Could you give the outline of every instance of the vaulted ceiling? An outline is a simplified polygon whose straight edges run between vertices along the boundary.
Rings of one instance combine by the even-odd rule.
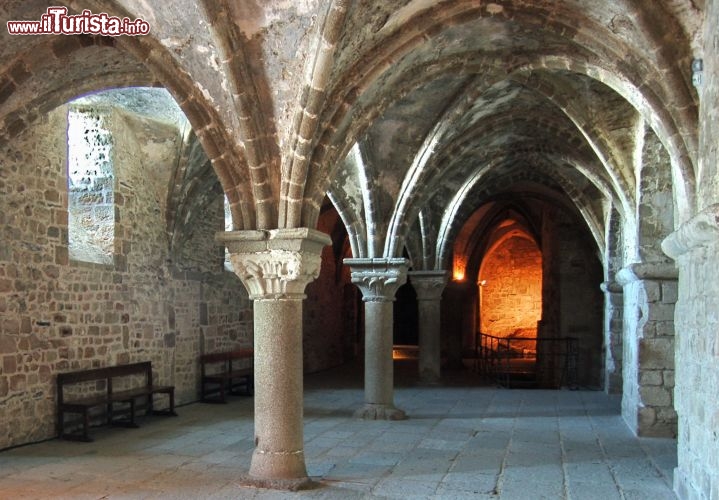
[[[668,152],[664,166],[672,180],[678,221],[688,218],[695,205],[697,97],[691,85],[691,55],[699,44],[702,2],[687,0],[493,0],[358,0],[236,1],[224,0],[149,2],[138,0],[74,0],[67,3],[75,13],[84,9],[147,20],[153,29],[148,36],[107,38],[86,35],[14,37],[0,32],[0,142],[11,139],[52,108],[84,93],[112,87],[165,86],[183,109],[194,131],[185,137],[186,157],[191,164],[174,177],[175,212],[187,212],[198,191],[218,181],[231,202],[235,229],[315,226],[325,196],[329,194],[347,228],[355,257],[401,256],[408,241],[421,239],[415,259],[423,267],[444,268],[451,243],[464,223],[479,207],[502,196],[537,196],[566,205],[580,216],[601,249],[609,213],[614,210],[635,223],[641,185],[641,148],[650,135]],[[0,9],[3,19],[38,19],[53,2],[28,0],[3,2]],[[199,141],[205,153],[192,152]]]

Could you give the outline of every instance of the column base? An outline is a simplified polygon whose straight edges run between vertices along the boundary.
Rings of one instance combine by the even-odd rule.
[[[404,420],[408,418],[403,410],[401,410],[391,405],[377,404],[366,403],[362,408],[358,409],[355,413],[355,417],[367,420]]]
[[[302,450],[293,452],[277,452],[263,451],[256,449],[253,453],[248,477],[256,486],[261,487],[283,489],[297,489],[301,485],[309,481],[304,458],[304,454]],[[268,486],[260,486],[265,483]]]
[[[281,479],[259,478],[252,476],[248,474],[244,474],[239,477],[237,484],[241,486],[289,491],[295,491],[312,489],[318,487],[319,483],[312,481],[309,477],[293,479]]]
[[[441,380],[440,376],[433,371],[429,370],[424,370],[426,371],[421,372],[419,376],[419,380],[421,385],[426,386],[436,386],[440,385],[440,380]]]

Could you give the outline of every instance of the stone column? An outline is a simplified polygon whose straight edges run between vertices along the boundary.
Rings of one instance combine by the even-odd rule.
[[[409,273],[411,283],[417,295],[419,319],[419,375],[422,382],[433,384],[438,382],[440,378],[441,350],[440,341],[440,300],[448,280],[448,273],[444,271],[416,271]]]
[[[680,499],[700,499],[719,498],[719,468],[716,463],[719,452],[719,440],[715,438],[719,423],[719,400],[716,396],[719,377],[719,324],[717,316],[719,307],[719,203],[707,207],[681,226],[662,242],[662,248],[667,255],[675,260],[678,266],[678,299],[675,312],[676,324],[676,367],[675,408],[678,414],[677,456],[678,464],[674,471],[674,489]],[[719,3],[715,3],[712,20],[719,20]],[[715,110],[719,100],[719,92],[712,106]]]
[[[322,248],[332,242],[328,236],[312,229],[300,228],[262,231],[219,232],[216,238],[227,246],[234,269],[254,301],[255,397],[255,446],[250,467],[248,482],[257,486],[296,490],[309,483],[306,469],[303,448],[303,430],[302,305],[306,285],[317,278],[320,270]]]
[[[393,395],[393,302],[397,289],[406,282],[408,262],[405,258],[387,258],[355,259],[344,259],[344,263],[350,266],[352,282],[360,288],[365,306],[365,405],[355,414],[359,417],[369,419],[399,420],[406,418],[405,413],[394,406]]]
[[[623,318],[623,381],[622,416],[634,432],[639,436],[660,437],[675,437],[677,429],[677,417],[673,403],[674,381],[674,311],[677,298],[677,280],[678,272],[674,265],[669,263],[631,264],[617,273],[617,282],[623,286],[624,313]]]
[[[445,300],[441,302],[442,316],[443,343],[447,353],[447,359],[446,368],[453,370],[461,370],[465,368],[463,361],[463,349],[465,345],[474,347],[476,340],[479,285],[470,281],[456,281],[452,280],[446,285],[444,293]]]
[[[605,294],[604,331],[605,362],[604,383],[605,392],[609,394],[622,394],[622,359],[623,299],[623,287],[615,281],[602,282],[601,289]]]

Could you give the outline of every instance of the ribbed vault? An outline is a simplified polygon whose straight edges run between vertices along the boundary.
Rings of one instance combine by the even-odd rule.
[[[120,38],[47,36],[21,40],[3,33],[0,54],[0,119],[4,136],[13,137],[44,112],[83,92],[134,85],[166,86],[183,109],[215,172],[230,202],[235,229],[315,226],[325,194],[330,191],[363,254],[399,256],[419,213],[443,189],[461,189],[466,183],[444,188],[445,179],[471,178],[478,168],[506,163],[503,157],[532,151],[549,159],[533,162],[547,164],[562,156],[600,190],[605,201],[627,215],[636,203],[632,132],[642,120],[669,153],[679,223],[693,211],[696,162],[696,100],[689,73],[692,46],[697,44],[696,8],[691,2],[628,0],[607,3],[576,0],[476,2],[467,0],[366,2],[309,0],[295,4],[185,0],[169,3],[93,0],[69,1],[73,13],[83,9],[147,20],[153,28],[149,36]],[[9,19],[36,19],[50,3],[35,0],[4,5],[2,14]],[[365,188],[383,187],[359,204],[373,214],[362,213],[350,199],[364,183]],[[361,168],[347,166],[354,147],[364,156]]]

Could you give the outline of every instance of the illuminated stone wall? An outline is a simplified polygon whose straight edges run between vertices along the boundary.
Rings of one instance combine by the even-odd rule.
[[[541,318],[542,282],[542,256],[535,243],[525,238],[513,237],[505,241],[485,257],[480,274],[480,310],[481,332],[502,337],[511,336],[518,330],[530,330],[536,336],[537,321]]]

